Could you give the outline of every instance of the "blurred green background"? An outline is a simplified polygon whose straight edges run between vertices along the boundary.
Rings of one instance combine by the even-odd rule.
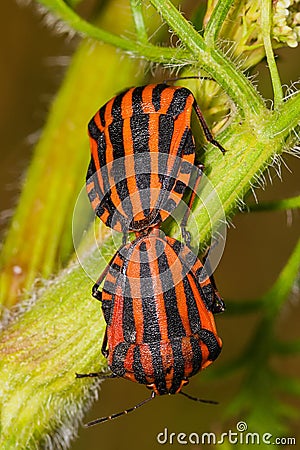
[[[51,102],[63,78],[65,67],[79,39],[68,40],[46,27],[41,17],[32,5],[21,7],[9,0],[2,0],[1,52],[0,95],[1,109],[1,140],[0,230],[3,237],[22,185],[22,180],[32,153],[33,146],[46,119]],[[167,427],[170,432],[200,433],[214,429],[220,432],[235,428],[236,423],[245,417],[224,417],[223,412],[233,395],[238,391],[240,377],[207,381],[209,374],[201,374],[192,379],[187,391],[193,395],[220,401],[218,406],[193,403],[180,396],[158,398],[132,415],[89,429],[80,429],[79,439],[72,446],[72,450],[121,449],[150,449],[162,447],[156,441],[157,434]],[[272,285],[291,252],[299,236],[300,222],[300,211],[289,212],[237,214],[229,231],[225,252],[216,273],[218,287],[224,298],[235,300],[256,298],[263,293]],[[144,387],[122,380],[109,380],[101,385],[100,400],[88,414],[88,420],[121,410],[137,403],[150,394]],[[213,364],[221,365],[239,352],[251,334],[257,319],[256,315],[234,316],[226,313],[217,318],[218,331],[224,342],[223,355]],[[274,170],[270,170],[273,182],[268,182],[265,190],[256,190],[257,198],[261,201],[283,198],[300,194],[300,160],[290,155],[283,155],[282,182]],[[300,315],[299,294],[296,290],[284,307],[278,326],[278,334],[288,339],[299,337],[299,323]],[[300,59],[300,47],[293,49],[283,49],[277,52],[280,72],[283,84],[288,84],[299,77]],[[259,89],[267,99],[271,96],[268,72],[263,61],[256,69]],[[282,368],[280,359],[274,361],[275,365],[295,377],[300,372],[300,362],[292,357],[285,360]],[[296,420],[291,425],[291,436],[300,438],[299,425]],[[181,448],[180,444],[173,444],[172,448]],[[254,201],[251,194],[248,201]]]

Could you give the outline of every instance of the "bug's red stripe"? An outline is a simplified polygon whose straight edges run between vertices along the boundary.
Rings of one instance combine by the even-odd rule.
[[[145,343],[140,345],[140,350],[141,354],[140,358],[143,369],[148,383],[149,383],[153,382],[154,378],[154,368],[152,355],[149,344]]]

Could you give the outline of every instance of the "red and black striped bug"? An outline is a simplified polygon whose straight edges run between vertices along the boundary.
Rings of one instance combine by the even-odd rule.
[[[188,88],[163,84],[153,84],[144,86],[131,88],[116,96],[102,106],[89,123],[88,127],[90,139],[91,157],[86,179],[88,196],[97,216],[108,226],[125,234],[129,231],[141,231],[158,224],[166,219],[178,205],[183,196],[191,178],[191,167],[195,162],[195,145],[191,127],[191,114],[194,109],[204,132],[206,139],[225,153],[224,149],[218,141],[213,138],[194,96]],[[202,173],[200,169],[194,183],[194,191],[199,181]],[[185,219],[181,225],[184,232]]]
[[[213,313],[224,312],[225,306],[215,286],[213,279],[209,277],[204,267],[188,246],[173,238],[162,235],[158,227],[152,227],[145,233],[136,233],[136,239],[123,245],[117,252],[94,286],[93,294],[102,304],[102,309],[107,326],[102,348],[103,355],[108,358],[108,364],[112,373],[111,377],[122,377],[145,385],[152,390],[151,397],[130,409],[90,422],[88,426],[111,419],[132,411],[139,407],[157,395],[180,393],[194,400],[202,401],[181,391],[191,377],[211,364],[218,356],[222,347],[222,342],[217,333]],[[78,374],[76,377],[99,376],[103,374],[92,373],[90,374]],[[98,289],[104,280],[102,292]]]

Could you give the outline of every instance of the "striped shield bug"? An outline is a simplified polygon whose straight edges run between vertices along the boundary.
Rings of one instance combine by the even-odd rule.
[[[188,246],[173,238],[163,235],[158,227],[152,227],[145,233],[137,233],[134,241],[123,244],[99,278],[93,289],[93,294],[102,304],[102,309],[107,326],[101,352],[108,360],[109,367],[112,373],[111,377],[120,377],[146,385],[152,392],[151,397],[134,407],[119,413],[90,422],[88,426],[114,418],[134,410],[157,395],[180,393],[195,400],[202,401],[182,392],[182,388],[188,383],[189,378],[210,365],[219,355],[223,344],[217,332],[213,314],[224,311],[225,305],[216,289],[214,281],[207,273],[205,268]],[[92,372],[91,374],[78,374],[77,377],[94,376],[102,376]],[[102,292],[99,286],[104,282]]]
[[[207,140],[218,148],[224,153],[225,151],[219,142],[213,138],[194,96],[188,88],[163,84],[153,84],[129,89],[109,100],[95,115],[88,124],[91,152],[91,158],[86,179],[88,196],[97,216],[108,226],[115,230],[125,233],[129,231],[141,231],[158,224],[166,219],[178,205],[190,183],[191,167],[195,162],[195,144],[191,128],[191,115],[194,108]],[[201,171],[200,169],[195,184],[199,182]]]

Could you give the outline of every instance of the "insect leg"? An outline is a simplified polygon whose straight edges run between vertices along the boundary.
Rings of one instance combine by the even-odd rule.
[[[116,374],[112,373],[113,374],[108,374],[101,372],[90,372],[92,373],[82,374],[76,373],[75,376],[77,378],[100,378],[104,380],[105,379],[110,379],[118,377]]]
[[[208,142],[209,142],[218,148],[224,154],[226,151],[220,143],[216,140],[214,138],[211,132],[210,131],[208,126],[200,109],[196,101],[195,100],[193,106],[201,125],[206,138]]]
[[[205,266],[206,272],[210,273],[209,278],[212,287],[214,291],[214,300],[211,308],[211,312],[215,314],[220,313],[225,311],[226,307],[225,303],[221,297],[218,291],[215,280],[213,275],[208,257],[208,251],[203,257],[203,265]]]
[[[129,413],[136,410],[138,408],[142,406],[151,400],[155,397],[155,395],[154,391],[150,394],[152,395],[138,404],[126,410],[116,413],[112,414],[112,415],[93,420],[93,421],[87,423],[85,426],[88,427],[114,419],[118,417]]]
[[[107,327],[106,327],[104,336],[102,344],[101,351],[104,357],[107,358],[109,353],[107,347],[108,342],[107,333]]]
[[[105,278],[116,256],[122,249],[126,244],[126,236],[124,232],[123,234],[123,243],[122,245],[116,253],[111,259],[105,268],[92,288],[92,296],[97,299],[97,300],[102,301],[102,292],[98,290],[101,284]]]
[[[191,400],[204,403],[214,404],[218,404],[218,402],[213,400],[200,399],[200,398],[192,396],[184,392],[180,391],[179,393],[184,396]]]

